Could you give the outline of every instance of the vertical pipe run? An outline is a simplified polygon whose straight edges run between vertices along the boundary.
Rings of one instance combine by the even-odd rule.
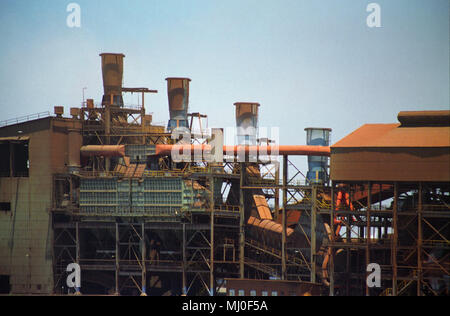
[[[392,282],[393,296],[397,296],[398,294],[397,283],[397,260],[398,238],[398,182],[394,182],[394,186],[393,217],[392,226],[393,224],[393,234],[392,257],[392,261],[393,277]]]
[[[317,218],[316,220],[317,212],[317,186],[313,185],[311,191],[312,189],[312,195],[311,218],[311,249],[310,247],[311,253],[310,259],[311,261],[311,272],[310,281],[313,283],[317,282],[316,281],[316,228]]]
[[[182,235],[183,233],[182,240],[182,261],[183,259],[182,266],[182,295],[185,296],[187,295],[187,291],[186,274],[186,226],[185,228],[186,224],[184,223],[182,224],[183,230]]]
[[[146,296],[146,280],[147,276],[146,269],[146,244],[145,239],[145,223],[144,221],[141,225],[141,245],[142,265],[142,281],[141,279],[142,285],[142,295]]]
[[[105,111],[105,135],[106,145],[108,145],[110,144],[111,124],[111,110],[110,106],[106,106]],[[105,157],[105,170],[108,171],[110,170],[110,159],[109,157]]]
[[[244,279],[244,271],[245,264],[244,266],[245,246],[245,217],[244,196],[243,189],[245,181],[245,177],[246,169],[245,163],[240,163],[240,198],[239,196],[240,204],[240,217],[239,240],[239,263],[240,279]]]
[[[119,248],[120,246],[119,241],[120,243],[119,236],[119,225],[116,221],[115,226],[115,244],[116,248],[115,255],[115,293],[116,295],[120,295],[119,284],[119,279],[120,275],[119,272],[120,268],[119,263],[120,250]]]
[[[371,202],[372,188],[372,184],[369,180],[368,185],[368,190],[366,218],[366,235],[367,233],[366,240],[366,268],[370,263],[370,252],[371,232]],[[370,291],[367,282],[366,283],[366,296],[370,296]]]
[[[277,221],[279,216],[280,202],[280,191],[278,186],[280,177],[280,165],[279,161],[275,161],[276,170],[275,171],[275,179],[277,186],[276,185],[274,196],[275,194],[275,212],[274,217],[275,221]]]
[[[288,156],[284,155],[286,156],[283,156],[283,200],[282,223],[282,280],[286,280],[286,219],[287,197],[287,189],[288,167]]]
[[[334,228],[335,210],[335,204],[334,187],[335,185],[333,181],[331,183],[331,206],[330,219],[331,235],[331,239],[330,241],[331,245],[330,247],[331,251],[329,261],[329,275],[330,283],[329,294],[330,296],[334,296],[334,248],[335,232]]]
[[[76,263],[79,264],[80,264],[80,247],[79,230],[79,223],[77,222],[75,223],[76,237]]]
[[[208,168],[210,169],[210,176],[209,178],[211,194],[210,195],[210,235],[211,233],[210,240],[210,296],[214,296],[215,292],[214,275],[214,214],[214,182],[212,174],[212,168]]]
[[[346,276],[346,295],[350,296],[351,286],[351,274],[352,270],[351,253],[351,248],[347,248],[346,253],[346,271],[347,275]],[[348,227],[347,229],[346,240],[349,245],[351,243],[352,225],[352,214],[348,213],[347,217]],[[349,192],[345,193],[349,195],[349,201],[350,203],[351,185],[349,185]],[[350,207],[347,211],[351,210],[351,208]]]
[[[418,225],[417,248],[417,296],[422,296],[421,285],[422,287],[422,237],[423,239],[422,232],[422,222],[423,200],[423,187],[422,182],[419,182],[418,201],[418,210],[417,221]]]

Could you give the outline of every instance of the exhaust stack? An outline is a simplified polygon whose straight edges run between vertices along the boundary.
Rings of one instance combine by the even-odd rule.
[[[238,145],[256,145],[257,143],[258,114],[259,103],[249,102],[238,102],[233,104],[236,106],[236,119],[237,133]]]
[[[329,179],[328,170],[328,164],[329,158],[326,156],[308,156],[308,167],[307,178],[310,184],[324,184],[328,183]],[[305,128],[307,135],[307,145],[312,146],[330,146],[330,135],[332,130],[329,128]]]
[[[123,70],[123,59],[125,56],[124,54],[106,53],[100,54],[102,61],[102,70],[104,93],[102,101],[102,105],[108,105],[123,106],[122,90]]]
[[[188,122],[189,93],[189,84],[192,79],[186,78],[166,78],[167,83],[168,99],[169,107],[170,119],[168,123],[168,130],[170,131],[178,127],[189,127]]]

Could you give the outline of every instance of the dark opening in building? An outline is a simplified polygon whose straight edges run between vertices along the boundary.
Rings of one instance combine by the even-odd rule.
[[[11,211],[11,203],[7,202],[0,202],[0,211],[2,211],[6,212]]]
[[[29,177],[29,158],[28,141],[23,141],[20,140],[16,141],[0,142],[0,177]]]
[[[0,143],[0,177],[10,177],[10,144],[8,143]]]
[[[11,290],[10,282],[10,278],[9,275],[0,275],[0,294],[9,294]]]

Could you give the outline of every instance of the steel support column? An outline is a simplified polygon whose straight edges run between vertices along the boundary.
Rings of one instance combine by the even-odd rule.
[[[312,198],[311,215],[310,220],[311,218],[311,245],[310,249],[311,253],[310,255],[311,271],[310,282],[316,283],[316,230],[316,226],[317,218],[316,220],[317,212],[317,186],[313,184],[311,191]]]

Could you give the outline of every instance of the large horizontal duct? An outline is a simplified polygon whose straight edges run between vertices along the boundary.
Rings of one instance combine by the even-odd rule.
[[[87,157],[93,156],[114,157],[121,157],[125,156],[125,146],[123,145],[89,145],[81,147],[80,152],[82,156],[89,156]]]
[[[279,146],[223,146],[223,151],[224,155],[230,155],[237,156],[241,154],[249,155],[247,154],[270,155],[277,155],[281,156],[288,155],[304,155],[308,156],[312,155],[317,156],[330,156],[330,146],[319,146],[297,145],[281,145]],[[172,151],[181,154],[189,152],[189,150],[193,156],[195,151],[202,152],[208,152],[212,148],[208,145],[176,145],[156,144],[156,155],[171,155]]]

